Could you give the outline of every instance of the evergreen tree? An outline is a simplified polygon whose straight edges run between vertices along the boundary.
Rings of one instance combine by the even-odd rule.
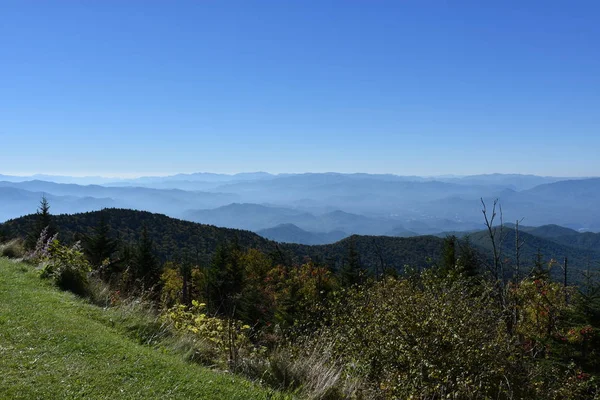
[[[84,244],[85,252],[92,265],[96,267],[100,266],[104,260],[108,259],[117,250],[118,242],[110,237],[110,229],[107,218],[104,211],[101,211],[99,215],[99,219],[98,223],[94,229],[93,235],[85,237]]]
[[[272,271],[273,265],[271,258],[267,255],[255,249],[251,249],[241,254],[241,264],[244,270],[244,279],[242,292],[240,297],[239,314],[240,319],[254,326],[262,326],[267,322],[273,320],[274,302],[270,292],[267,287],[271,281],[268,273]]]
[[[161,268],[157,258],[154,253],[154,244],[148,233],[147,227],[144,225],[136,251],[133,262],[134,269],[133,278],[142,282],[146,288],[150,288],[160,282]]]
[[[355,238],[351,236],[348,246],[348,252],[343,264],[339,271],[340,284],[344,287],[348,287],[356,284],[360,284],[364,283],[366,271],[361,267],[360,256],[356,248]]]
[[[4,242],[4,241],[8,240],[8,235],[6,232],[6,228],[2,225],[0,223],[0,243]]]
[[[441,264],[440,268],[445,275],[449,274],[457,269],[457,261],[456,250],[457,240],[456,236],[450,235],[445,238],[443,246]]]
[[[214,311],[227,317],[232,317],[240,313],[239,305],[241,304],[240,298],[244,285],[244,269],[240,262],[240,250],[237,242],[227,246],[223,245],[218,246],[213,257],[209,278],[209,291],[208,296],[210,305]]]
[[[476,251],[471,244],[470,240],[468,236],[458,242],[459,246],[460,253],[459,257],[456,261],[460,271],[464,276],[471,277],[476,277],[479,273],[479,263]]]
[[[530,274],[531,279],[536,280],[549,280],[549,270],[544,267],[543,259],[543,255],[541,253],[539,247],[534,262],[534,266]]]
[[[596,328],[600,328],[600,282],[598,279],[599,270],[592,271],[588,263],[587,269],[583,273],[583,278],[581,283],[578,287],[578,295],[575,302],[576,308],[579,313],[582,317],[582,320],[590,324]]]
[[[441,258],[439,266],[439,271],[441,276],[455,279],[460,276],[470,278],[477,276],[478,274],[479,265],[476,252],[471,245],[468,236],[460,241],[455,235],[445,237],[444,241]]]
[[[26,247],[30,249],[35,248],[37,242],[42,232],[46,228],[47,237],[50,237],[56,234],[56,229],[53,223],[52,217],[50,213],[50,206],[44,194],[40,201],[40,205],[36,212],[34,222],[32,228],[29,233],[26,240]]]

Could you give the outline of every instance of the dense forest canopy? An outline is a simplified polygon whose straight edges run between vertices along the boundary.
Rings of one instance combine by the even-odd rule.
[[[301,261],[306,256],[338,268],[346,254],[349,241],[353,239],[361,256],[361,260],[366,267],[373,268],[383,265],[400,269],[405,265],[415,265],[426,266],[427,259],[439,256],[443,239],[431,236],[404,238],[355,236],[330,245],[318,245],[312,246],[273,242],[249,231],[223,228],[181,220],[150,212],[122,209],[104,209],[103,211],[91,212],[70,215],[66,214],[53,216],[53,222],[59,230],[61,239],[68,243],[72,243],[92,234],[103,215],[110,229],[111,236],[129,244],[136,243],[144,226],[153,241],[156,253],[163,261],[172,260],[192,262],[208,266],[219,244],[237,242],[242,248],[254,248],[269,254],[274,254],[287,260]],[[25,237],[38,217],[34,214],[8,221],[0,226],[5,235]]]

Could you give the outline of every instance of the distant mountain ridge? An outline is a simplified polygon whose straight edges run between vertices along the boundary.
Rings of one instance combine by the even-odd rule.
[[[54,195],[39,191],[30,191],[13,187],[0,187],[0,222],[13,218],[29,214],[38,207],[40,199],[45,195],[52,205],[53,212],[60,213],[73,213],[94,210],[99,210],[104,208],[117,206],[117,202],[110,198],[81,197],[65,195]]]
[[[188,210],[182,214],[182,217],[190,221],[221,226],[255,231],[269,228],[287,222],[292,223],[296,220],[313,220],[316,218],[311,214],[289,208],[249,203],[233,203],[213,209]]]
[[[22,182],[12,182],[0,181],[0,189],[12,188],[35,193],[39,201],[42,195],[49,197],[55,196],[50,205],[63,212],[63,204],[64,196],[76,197],[80,199],[88,199],[91,205],[89,209],[79,208],[71,211],[85,211],[97,209],[95,205],[103,199],[104,207],[118,207],[138,209],[159,212],[175,216],[188,208],[200,205],[211,207],[227,204],[237,199],[237,195],[212,192],[188,191],[177,189],[160,189],[133,187],[115,187],[96,185],[88,185],[66,184],[35,180]],[[35,210],[36,204],[31,204],[29,209],[30,213]],[[0,198],[0,205],[8,202],[6,198]],[[19,216],[9,214],[8,218]]]
[[[127,182],[131,184],[146,182],[155,182],[172,180],[217,182],[268,179],[273,178],[306,175],[348,176],[355,178],[370,178],[382,180],[397,180],[421,182],[428,181],[453,182],[459,182],[467,184],[487,184],[494,183],[506,186],[515,186],[515,190],[522,190],[542,184],[568,180],[586,179],[592,177],[564,177],[542,176],[527,174],[506,174],[498,173],[467,175],[447,175],[429,176],[403,175],[388,173],[373,174],[369,173],[340,173],[336,172],[314,173],[270,173],[262,171],[225,174],[227,173],[198,172],[186,173],[180,173],[169,175],[148,175],[131,178],[99,176],[77,176],[38,174],[28,175],[6,175],[0,174],[0,181],[6,181],[19,182],[33,180],[42,180],[60,183],[75,183],[84,185],[95,184],[104,184],[112,182]]]
[[[181,174],[165,177],[147,177],[90,185],[33,180],[16,182],[0,181],[0,187],[24,190],[21,197],[30,200],[20,201],[13,195],[0,196],[0,221],[19,216],[36,210],[32,200],[44,194],[52,198],[53,211],[89,211],[104,207],[114,207],[138,209],[220,226],[256,231],[273,228],[282,224],[292,224],[305,231],[315,233],[342,231],[348,234],[383,235],[435,234],[442,231],[470,231],[482,228],[481,197],[489,204],[496,198],[500,198],[505,222],[524,219],[531,227],[552,223],[577,230],[600,231],[600,209],[594,206],[600,202],[600,178],[582,178],[567,180],[561,178],[499,174],[466,176],[418,177],[387,174],[343,174],[339,173],[273,174],[258,172],[228,175],[205,173]],[[68,180],[68,176],[55,179]]]
[[[329,244],[334,243],[345,238],[350,235],[342,231],[320,232],[309,232],[302,229],[293,224],[288,223],[286,224],[281,224],[274,227],[257,231],[259,235],[268,239],[284,243],[292,243],[310,245]]]
[[[233,203],[216,209],[198,210],[189,210],[181,216],[185,219],[201,223],[206,223],[226,227],[251,230],[256,232],[286,224],[292,224],[305,231],[316,233],[339,231],[349,234],[358,234],[371,235],[382,234],[398,225],[396,221],[379,217],[372,217],[336,210],[323,213],[315,214],[296,209],[270,205],[247,203]]]

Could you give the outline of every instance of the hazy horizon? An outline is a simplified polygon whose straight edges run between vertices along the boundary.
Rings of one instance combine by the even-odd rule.
[[[378,172],[374,173],[359,171],[306,171],[284,172],[277,172],[258,170],[247,170],[245,171],[224,172],[216,171],[200,171],[165,173],[118,173],[114,174],[106,173],[80,173],[46,172],[6,172],[0,171],[0,176],[29,177],[46,177],[81,178],[99,178],[124,180],[155,177],[162,178],[180,175],[208,174],[233,176],[240,174],[264,173],[275,176],[282,175],[323,174],[340,174],[349,175],[356,174],[379,175],[391,175],[401,177],[438,178],[457,178],[473,176],[498,175],[513,175],[564,178],[593,178],[600,177],[600,175],[543,175],[531,173],[515,172],[490,172],[461,174],[453,173],[448,173],[428,175],[418,174],[408,174],[389,172]]]

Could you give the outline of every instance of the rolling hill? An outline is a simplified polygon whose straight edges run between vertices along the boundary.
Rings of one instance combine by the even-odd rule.
[[[384,234],[398,224],[393,219],[372,217],[350,213],[339,210],[335,210],[323,213],[314,214],[300,210],[270,205],[246,203],[242,204],[235,203],[213,209],[201,210],[189,210],[182,214],[182,218],[196,222],[231,228],[250,230],[256,232],[272,228],[279,225],[291,224],[303,230],[317,234],[324,232],[341,231],[347,234],[378,235]]]
[[[107,216],[112,234],[127,243],[136,243],[143,227],[147,227],[149,233],[155,244],[156,252],[163,260],[187,259],[208,266],[218,245],[227,242],[236,242],[243,248],[256,248],[285,263],[300,262],[306,257],[326,263],[335,269],[343,264],[352,240],[360,255],[362,264],[368,268],[392,267],[401,270],[406,265],[425,267],[440,259],[444,237],[428,236],[402,237],[355,235],[330,244],[315,245],[292,243],[278,243],[249,231],[223,228],[176,219],[161,214],[123,209],[107,209],[102,211]],[[522,229],[520,237],[524,242],[521,252],[522,271],[528,271],[533,265],[538,248],[546,261],[552,258],[560,262],[568,256],[572,280],[579,280],[579,272],[600,259],[597,243],[600,243],[600,234],[579,233],[554,226]],[[71,215],[57,215],[53,217],[62,239],[68,242],[73,242],[92,232],[99,220],[100,212],[88,212]],[[35,216],[29,215],[0,224],[0,228],[7,237],[24,236],[33,222]],[[478,231],[467,234],[482,259],[489,259],[491,252],[489,239],[485,231]],[[502,250],[504,259],[511,263],[514,258],[515,241],[514,230],[507,227],[505,231],[506,236]],[[278,227],[290,234],[289,241],[314,241],[314,236],[306,236],[294,226]],[[575,232],[575,234],[547,237],[540,236],[551,232]]]
[[[146,227],[151,238],[155,244],[155,251],[163,260],[172,259],[189,259],[196,260],[205,265],[209,263],[213,253],[220,243],[237,241],[243,247],[252,247],[269,252],[275,249],[274,243],[248,231],[223,228],[180,220],[160,214],[126,209],[106,209],[102,211],[107,218],[113,237],[117,237],[126,243],[136,243],[139,239],[142,228]],[[100,212],[85,212],[87,213],[54,215],[53,220],[60,234],[60,239],[70,242],[78,241],[84,236],[92,233],[100,218]],[[24,217],[7,221],[0,228],[10,236],[24,236],[34,220],[35,215],[29,215]]]
[[[139,239],[143,226],[147,228],[150,236],[155,244],[156,253],[164,260],[175,259],[185,259],[196,261],[202,265],[208,265],[218,245],[227,242],[236,242],[243,248],[256,248],[268,254],[272,254],[286,262],[300,262],[306,257],[326,262],[335,268],[341,266],[348,253],[349,240],[354,240],[356,248],[361,254],[361,261],[366,268],[380,267],[382,263],[386,266],[400,269],[406,264],[422,267],[427,265],[429,259],[437,259],[441,251],[443,239],[431,236],[423,236],[411,238],[403,238],[380,236],[355,236],[327,245],[308,245],[274,242],[249,231],[223,228],[186,221],[148,212],[124,209],[107,209],[102,211],[107,218],[113,237],[118,237],[126,243],[136,243]],[[52,217],[63,241],[72,242],[81,239],[83,235],[92,233],[100,218],[100,211],[69,215],[65,214]],[[0,228],[8,237],[25,236],[33,223],[35,216],[30,215],[0,223]]]
[[[199,210],[188,210],[181,216],[190,221],[230,228],[244,229],[255,231],[270,228],[277,225],[285,223],[292,223],[299,221],[313,222],[317,219],[314,215],[288,208],[264,205],[260,204],[238,203],[234,203],[213,209]]]
[[[562,271],[560,265],[562,265],[566,256],[568,258],[569,274],[571,281],[577,281],[581,279],[581,272],[585,270],[588,266],[600,260],[600,252],[589,248],[579,248],[569,244],[560,237],[545,238],[547,237],[537,236],[533,233],[521,230],[519,233],[519,241],[523,243],[520,250],[520,258],[522,267],[522,272],[528,272],[533,266],[538,250],[542,256],[545,263],[552,259],[558,263],[553,270],[554,276],[562,275]],[[501,247],[502,255],[502,259],[512,265],[515,260],[515,255],[516,237],[514,229],[504,228],[504,239]],[[482,249],[485,249],[487,255],[491,255],[491,244],[487,231],[479,231],[468,234],[471,243]],[[539,232],[540,228],[532,232]],[[500,234],[498,230],[498,238]]]
[[[260,235],[264,237],[278,242],[302,244],[312,245],[317,244],[328,244],[336,242],[348,236],[349,235],[342,231],[333,231],[324,233],[320,232],[308,232],[292,224],[281,224],[272,228],[264,229],[257,232]]]
[[[565,236],[574,236],[579,234],[579,232],[573,229],[554,224],[545,225],[536,227],[525,227],[519,228],[522,230],[535,236],[546,238],[553,239]]]

